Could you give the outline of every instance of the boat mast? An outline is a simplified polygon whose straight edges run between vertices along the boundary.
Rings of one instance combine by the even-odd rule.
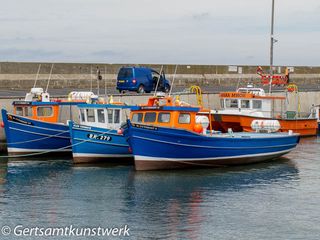
[[[39,65],[36,77],[33,88],[37,87],[36,86],[36,85],[39,75],[41,67],[41,64],[39,64]]]
[[[54,65],[54,63],[52,63],[49,76],[47,84],[45,91],[46,94],[47,92],[51,78]]]
[[[274,38],[274,0],[272,0],[272,5],[271,22],[271,27],[270,44],[270,70],[269,77],[270,75],[269,84],[269,94],[271,94],[272,79],[273,73],[273,50],[275,41]]]
[[[174,82],[177,71],[178,65],[176,65],[174,72],[172,83],[170,87],[169,96],[171,96],[171,94]]]

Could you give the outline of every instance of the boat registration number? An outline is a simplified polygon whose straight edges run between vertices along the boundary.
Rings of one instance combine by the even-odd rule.
[[[27,125],[34,125],[33,123],[19,118],[8,114],[7,119],[8,117],[8,121],[16,122],[19,123]]]
[[[93,139],[106,141],[110,141],[112,140],[111,136],[103,135],[92,134],[88,134],[87,136],[89,139]]]

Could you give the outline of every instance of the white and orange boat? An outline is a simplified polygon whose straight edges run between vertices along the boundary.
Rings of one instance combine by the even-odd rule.
[[[219,94],[221,110],[211,110],[211,118],[213,129],[225,132],[230,128],[234,131],[244,131],[249,132],[254,131],[252,128],[252,122],[255,120],[261,120],[255,122],[262,125],[261,127],[266,129],[273,128],[275,123],[280,124],[279,129],[280,132],[287,132],[291,130],[296,133],[300,133],[301,136],[312,136],[317,134],[317,129],[318,127],[316,115],[314,111],[306,114],[303,114],[297,111],[288,111],[287,108],[286,97],[266,95],[264,90],[261,88],[256,88],[250,85],[244,88],[240,88],[235,92],[223,92]]]

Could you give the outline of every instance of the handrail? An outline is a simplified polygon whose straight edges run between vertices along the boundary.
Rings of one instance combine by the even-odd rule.
[[[202,94],[201,88],[198,86],[194,85],[190,87],[190,92],[192,93],[196,93],[197,102],[199,106],[203,107],[203,103]]]

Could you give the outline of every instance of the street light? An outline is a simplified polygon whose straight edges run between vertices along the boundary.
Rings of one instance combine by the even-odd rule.
[[[273,73],[273,51],[274,43],[275,43],[279,40],[274,39],[274,0],[272,0],[272,6],[271,23],[271,27],[270,44],[270,64],[269,77],[270,75],[269,84],[269,94],[271,94],[272,79]]]

